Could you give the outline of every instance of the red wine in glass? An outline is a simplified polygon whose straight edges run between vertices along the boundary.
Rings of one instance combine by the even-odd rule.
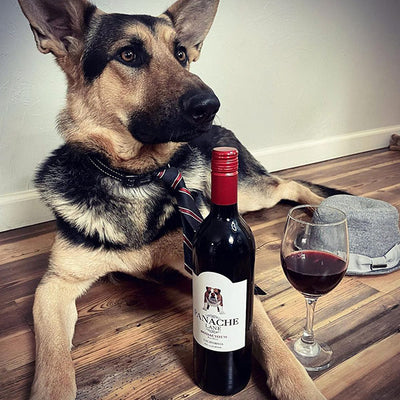
[[[285,257],[281,257],[281,261],[284,273],[293,287],[302,293],[314,296],[319,296],[327,293],[337,286],[343,277],[346,271],[346,261],[335,255],[327,252],[312,250],[303,250],[294,252]]]
[[[294,207],[289,212],[285,227],[281,248],[281,262],[284,273],[293,287],[304,295],[306,303],[306,322],[302,336],[297,339],[288,339],[287,343],[297,358],[308,371],[318,371],[329,367],[333,352],[327,344],[315,340],[313,331],[314,311],[316,303],[319,297],[326,294],[335,288],[342,279],[346,272],[348,256],[348,233],[346,215],[338,209],[322,205],[307,205]]]

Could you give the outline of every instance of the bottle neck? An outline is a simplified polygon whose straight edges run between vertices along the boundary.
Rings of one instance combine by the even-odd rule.
[[[211,176],[211,212],[221,214],[222,216],[237,215],[237,196],[238,176],[237,171],[233,173],[217,173],[213,172]]]
[[[211,204],[210,211],[210,215],[211,215],[216,218],[226,219],[237,218],[239,214],[238,210],[237,203],[229,205],[219,205],[212,203]]]

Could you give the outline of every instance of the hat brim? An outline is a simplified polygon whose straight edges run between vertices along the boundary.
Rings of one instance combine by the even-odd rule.
[[[400,269],[400,243],[395,244],[384,256],[380,257],[370,258],[368,256],[350,253],[349,256],[349,262],[347,270],[346,275],[353,276],[376,275],[381,275],[390,273]]]

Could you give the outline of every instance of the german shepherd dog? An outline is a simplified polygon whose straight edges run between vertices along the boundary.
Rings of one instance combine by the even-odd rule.
[[[212,24],[218,5],[218,0],[178,0],[165,12],[159,16],[111,14],[104,13],[86,0],[19,0],[20,5],[31,26],[38,49],[43,53],[51,52],[66,75],[68,88],[66,106],[59,116],[58,127],[66,142],[41,165],[36,177],[36,184],[45,202],[54,212],[58,228],[48,268],[36,291],[33,310],[36,344],[36,365],[31,400],[74,400],[77,392],[74,369],[70,351],[77,315],[75,302],[97,279],[111,272],[122,272],[144,279],[153,268],[168,266],[184,272],[181,225],[175,198],[159,180],[154,178],[154,173],[169,164],[180,169],[188,187],[194,194],[201,210],[205,215],[210,201],[210,150],[216,146],[233,146],[239,149],[239,208],[242,213],[272,206],[284,198],[299,203],[318,203],[330,193],[319,186],[281,179],[271,175],[256,161],[231,132],[212,123],[220,104],[212,90],[197,76],[188,71],[190,63],[198,59],[203,42]],[[261,301],[255,298],[253,328],[254,354],[266,373],[267,384],[274,395],[281,400],[311,400],[324,398],[303,368],[287,349],[265,312]]]

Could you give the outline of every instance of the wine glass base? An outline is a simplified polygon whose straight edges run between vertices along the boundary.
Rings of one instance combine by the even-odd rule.
[[[292,338],[286,341],[289,348],[299,361],[304,367],[308,371],[320,371],[329,368],[332,357],[332,350],[327,344],[323,343],[315,342],[312,344],[308,344],[303,342],[301,337],[299,338]]]

